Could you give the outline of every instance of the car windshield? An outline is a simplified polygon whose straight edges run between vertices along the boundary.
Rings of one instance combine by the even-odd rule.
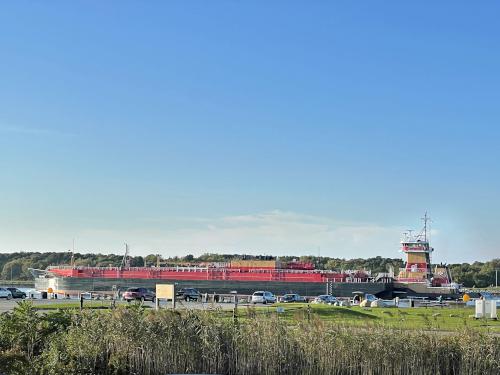
[[[130,288],[126,291],[131,292],[139,292],[139,288]]]
[[[256,292],[252,295],[257,296],[262,296],[265,294],[262,292]]]

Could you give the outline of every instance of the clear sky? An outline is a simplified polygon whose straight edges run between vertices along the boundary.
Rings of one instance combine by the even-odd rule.
[[[432,217],[435,260],[451,262],[485,260],[500,256],[500,246],[496,236],[500,220],[500,27],[498,2],[442,1],[396,2],[322,1],[217,1],[141,2],[131,1],[41,2],[3,2],[0,11],[0,251],[68,251],[74,237],[78,251],[121,252],[127,240],[134,255],[153,253],[185,255],[211,251],[261,254],[317,254],[340,257],[397,256],[401,230],[420,227],[420,218],[427,209]]]

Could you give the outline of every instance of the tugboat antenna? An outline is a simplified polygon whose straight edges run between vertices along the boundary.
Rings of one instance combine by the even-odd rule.
[[[426,243],[428,238],[427,234],[428,230],[428,226],[427,223],[431,221],[430,217],[428,216],[427,211],[426,211],[423,218],[422,219],[424,222],[423,235],[424,233],[424,240]]]

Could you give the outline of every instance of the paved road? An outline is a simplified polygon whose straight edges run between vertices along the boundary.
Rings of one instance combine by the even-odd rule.
[[[217,304],[209,303],[193,302],[177,301],[176,306],[177,308],[186,309],[209,309],[220,308],[226,310],[230,310],[235,306],[231,303],[215,303]],[[54,305],[63,303],[74,302],[78,303],[78,300],[59,299],[57,300],[47,300],[36,299],[32,300],[35,306]],[[0,313],[12,310],[17,304],[21,300],[17,299],[13,299],[9,300],[4,299],[0,299]],[[160,305],[162,307],[172,307],[172,302],[165,303],[163,300]],[[145,306],[155,307],[154,303],[150,302],[145,302]],[[102,302],[104,306],[108,306],[110,303],[110,301],[104,300]],[[123,301],[117,301],[117,304],[121,304],[126,305],[127,303]],[[241,305],[240,303],[239,307],[244,307],[247,305]],[[98,303],[100,301],[93,301]],[[89,301],[85,300],[84,303]]]

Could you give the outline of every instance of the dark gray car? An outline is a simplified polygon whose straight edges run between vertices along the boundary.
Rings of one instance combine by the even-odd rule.
[[[182,288],[176,292],[176,297],[179,299],[184,299],[185,301],[189,301],[193,300],[197,301],[201,299],[201,295],[199,291],[197,289],[191,288]]]
[[[10,291],[12,295],[13,298],[20,298],[25,299],[26,297],[26,293],[14,287],[7,287],[6,289]]]

